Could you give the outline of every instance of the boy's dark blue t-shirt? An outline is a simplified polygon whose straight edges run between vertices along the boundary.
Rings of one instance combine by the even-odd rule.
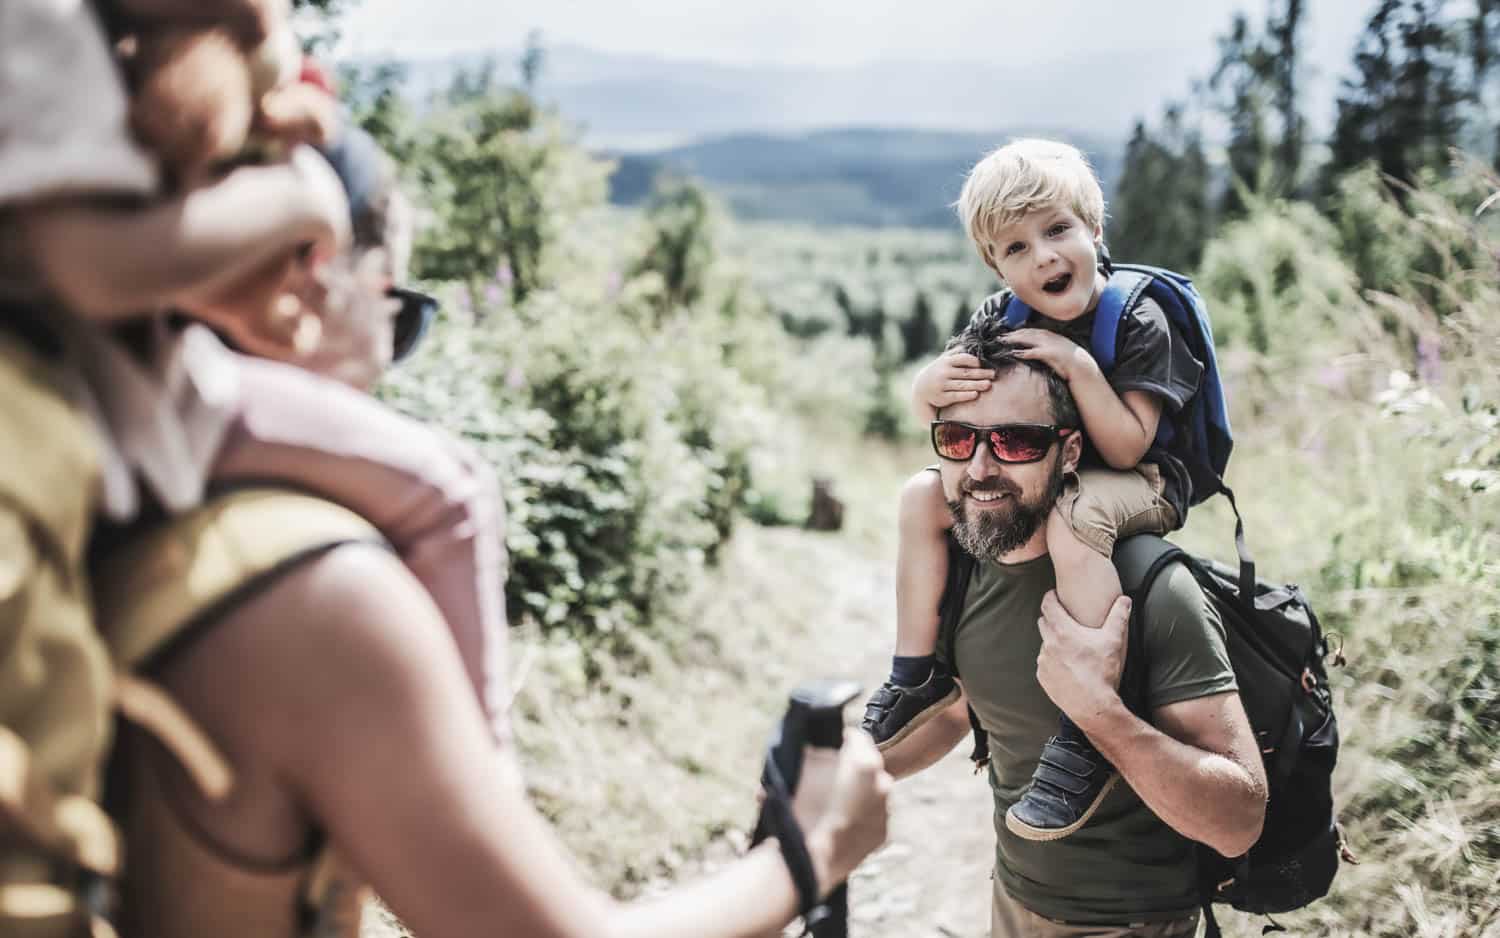
[[[1107,382],[1121,397],[1126,391],[1137,390],[1153,393],[1163,401],[1162,420],[1173,420],[1198,390],[1204,371],[1203,363],[1193,356],[1183,337],[1170,327],[1165,311],[1153,300],[1144,298],[1122,314],[1118,331],[1116,364]],[[1154,442],[1141,461],[1156,464],[1160,468],[1165,485],[1163,495],[1176,511],[1180,521],[1185,520],[1192,493],[1192,484],[1186,467],[1180,459]],[[1091,312],[1075,320],[1060,322],[1033,314],[1027,325],[1059,334],[1089,350],[1095,314]],[[1085,439],[1084,465],[1104,465],[1091,443]]]

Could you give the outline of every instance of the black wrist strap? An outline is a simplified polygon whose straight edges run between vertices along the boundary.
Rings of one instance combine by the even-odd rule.
[[[790,796],[782,776],[773,759],[767,758],[763,775],[765,796],[753,843],[759,843],[770,835],[776,838],[799,897],[799,914],[806,919],[820,906],[817,878],[803,832],[792,811]]]

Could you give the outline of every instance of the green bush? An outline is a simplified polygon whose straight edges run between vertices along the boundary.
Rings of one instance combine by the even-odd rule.
[[[1361,305],[1353,276],[1338,249],[1338,235],[1332,223],[1318,215],[1310,204],[1299,202],[1272,202],[1252,205],[1249,216],[1226,225],[1205,250],[1197,282],[1210,306],[1216,342],[1223,346],[1246,345],[1261,355],[1292,356],[1314,344],[1313,340],[1339,328],[1342,315]]]
[[[434,329],[427,348],[390,377],[382,393],[399,407],[448,426],[477,444],[495,465],[506,495],[511,569],[507,593],[514,621],[528,620],[618,653],[630,630],[669,626],[673,602],[715,557],[739,517],[749,509],[763,520],[785,520],[806,495],[806,454],[816,446],[807,428],[821,421],[849,424],[870,397],[874,373],[864,345],[831,336],[807,344],[791,338],[735,265],[715,253],[695,258],[692,296],[675,292],[658,267],[661,217],[639,218],[593,206],[560,231],[550,253],[569,262],[554,280],[541,282],[520,304],[504,289],[480,291],[478,307],[468,283],[450,284],[446,293],[452,309]],[[609,250],[585,236],[603,226],[619,232]]]

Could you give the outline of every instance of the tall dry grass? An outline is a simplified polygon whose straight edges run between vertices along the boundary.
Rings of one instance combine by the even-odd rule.
[[[1345,641],[1349,665],[1334,672],[1344,744],[1336,784],[1345,831],[1361,862],[1341,871],[1330,898],[1282,921],[1302,934],[1446,938],[1500,934],[1500,247],[1493,221],[1465,195],[1494,184],[1489,175],[1471,171],[1440,190],[1361,194],[1378,237],[1399,239],[1412,263],[1374,290],[1359,281],[1334,246],[1313,242],[1328,230],[1320,223],[1297,230],[1286,207],[1265,206],[1228,236],[1250,246],[1259,225],[1277,251],[1306,238],[1292,267],[1317,268],[1316,288],[1259,308],[1271,340],[1263,352],[1239,344],[1228,349],[1238,442],[1229,480],[1239,494],[1263,572],[1305,584],[1324,620]],[[1194,547],[1225,553],[1229,523],[1223,505],[1196,515],[1186,538]],[[1259,934],[1259,920],[1235,922],[1230,934]]]

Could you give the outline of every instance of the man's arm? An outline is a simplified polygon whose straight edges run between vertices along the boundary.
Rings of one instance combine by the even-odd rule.
[[[1101,629],[1087,629],[1070,616],[1050,591],[1043,603],[1039,624],[1044,644],[1038,659],[1038,680],[1051,699],[1072,718],[1122,774],[1149,808],[1185,837],[1202,842],[1226,856],[1240,856],[1258,839],[1263,825],[1267,786],[1256,742],[1237,692],[1220,693],[1163,706],[1153,711],[1154,727],[1129,712],[1116,691],[1123,659],[1130,606],[1128,596],[1117,599]]]
[[[969,731],[966,697],[961,693],[957,700],[894,746],[889,747],[883,752],[886,771],[896,778],[904,778],[923,770],[938,762],[960,742]]]
[[[1082,727],[1102,753],[1114,764],[1146,805],[1166,823],[1187,838],[1207,844],[1224,856],[1235,857],[1244,853],[1258,840],[1263,825],[1267,790],[1263,767],[1238,693],[1228,692],[1160,707],[1153,711],[1153,725],[1140,720],[1120,704]]]

